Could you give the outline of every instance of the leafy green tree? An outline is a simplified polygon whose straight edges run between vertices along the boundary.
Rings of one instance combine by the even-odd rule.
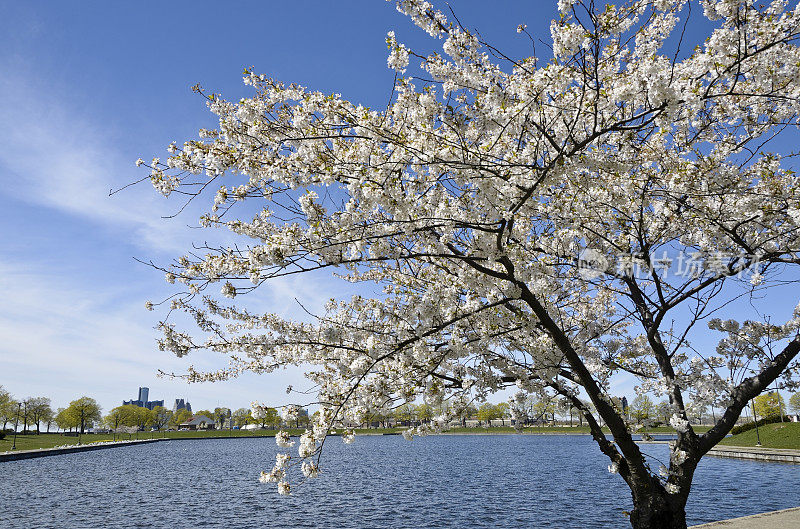
[[[111,409],[107,415],[103,417],[102,424],[106,427],[112,430],[115,430],[125,425],[130,425],[131,417],[131,410],[132,406],[128,405],[122,405]]]
[[[106,416],[106,425],[113,429],[117,429],[131,427],[135,427],[135,431],[143,430],[154,423],[155,419],[155,412],[146,408],[129,404],[116,407]]]
[[[1,429],[5,430],[8,423],[13,421],[17,414],[18,408],[18,402],[12,398],[11,394],[0,385],[0,419],[3,425]]]
[[[184,408],[178,410],[173,413],[169,424],[177,429],[182,423],[188,422],[192,418],[192,414]]]
[[[259,423],[262,428],[270,427],[271,428],[277,428],[281,422],[281,418],[277,410],[277,409],[270,407],[266,409],[264,414],[259,419]]]
[[[539,419],[545,422],[549,420],[549,416],[554,424],[555,420],[556,401],[552,396],[544,394],[534,401],[532,408],[532,415],[535,419]]]
[[[705,403],[701,404],[696,401],[690,401],[686,407],[687,418],[691,420],[695,420],[697,424],[701,424],[704,416],[708,415],[709,406]]]
[[[491,425],[490,421],[496,419],[500,417],[500,413],[496,405],[489,402],[485,402],[479,407],[477,412],[477,416],[479,423],[486,422],[487,426]]]
[[[415,416],[415,408],[413,404],[407,403],[394,409],[393,416],[396,422],[403,425],[411,423]]]
[[[260,406],[254,408],[252,412],[255,423],[259,425],[262,429],[267,427],[274,428],[281,424],[281,418],[275,408]]]
[[[36,424],[37,435],[40,434],[40,428],[41,422],[51,420],[53,416],[53,412],[50,399],[45,397],[36,397],[28,399],[28,412],[31,422]]]
[[[71,402],[65,411],[70,418],[71,424],[79,429],[81,434],[85,433],[85,428],[101,420],[101,408],[93,398],[85,396]]]
[[[783,397],[776,391],[765,393],[757,396],[754,400],[756,413],[759,418],[764,418],[781,415],[785,407]]]
[[[128,427],[133,426],[136,422],[136,406],[128,405],[123,405],[114,408],[103,418],[102,423],[114,432],[114,436],[116,439],[116,434],[124,427]]]
[[[136,408],[134,412],[135,424],[140,431],[144,431],[152,425],[155,420],[155,415],[153,411],[149,409],[142,407],[134,407]]]
[[[25,398],[21,402],[21,407],[18,407],[18,420],[21,420],[23,425],[22,429],[22,433],[26,432],[28,428],[27,427],[31,417],[30,413],[32,397]]]
[[[169,410],[162,406],[156,406],[152,409],[153,419],[152,426],[157,429],[160,430],[166,427],[169,423],[173,412]]]
[[[54,419],[57,426],[60,430],[65,431],[70,430],[75,427],[74,418],[68,413],[66,408],[59,408],[56,412]]]
[[[416,419],[422,423],[430,422],[433,416],[433,410],[431,406],[424,403],[416,406]]]
[[[567,398],[560,398],[556,400],[556,409],[557,412],[561,417],[564,422],[568,416],[569,418],[570,426],[572,423],[572,412],[573,406],[571,400]]]
[[[231,410],[226,407],[217,407],[214,411],[212,416],[208,417],[213,419],[219,429],[225,428],[228,418],[231,414]]]
[[[789,402],[789,408],[796,413],[800,413],[800,392],[796,392],[790,397]]]
[[[378,426],[379,428],[382,424],[386,428],[386,422],[389,417],[388,415],[383,413],[377,412],[372,412],[367,420],[368,424],[368,427]]]
[[[247,408],[239,408],[232,413],[232,419],[234,425],[240,428],[248,424],[250,424],[253,419],[251,410]]]
[[[298,412],[295,418],[295,428],[305,427],[309,424],[310,420],[308,410],[301,408]]]
[[[442,414],[453,419],[460,421],[462,427],[466,427],[466,421],[470,418],[475,417],[477,413],[477,409],[474,405],[460,401],[453,401],[442,405],[440,411]]]
[[[46,425],[46,433],[50,433],[51,426],[55,421],[56,412],[52,410],[50,416],[43,420]]]
[[[637,396],[630,405],[629,412],[631,418],[637,423],[641,424],[651,420],[656,416],[656,406],[650,398],[649,396],[643,394]]]
[[[667,400],[658,403],[656,406],[655,412],[658,417],[663,423],[668,424],[672,414],[672,410],[671,406]]]
[[[501,419],[503,421],[502,425],[505,426],[505,420],[511,418],[510,411],[510,404],[507,402],[501,402],[496,405],[498,416],[497,418]]]
[[[200,410],[194,413],[193,416],[197,417],[198,416],[204,416],[208,418],[213,421],[214,419],[214,414],[212,411],[203,409],[205,410]]]

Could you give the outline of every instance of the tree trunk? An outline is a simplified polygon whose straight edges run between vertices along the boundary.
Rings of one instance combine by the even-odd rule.
[[[634,499],[634,508],[630,515],[630,521],[633,529],[686,529],[685,499],[681,499],[668,496],[659,485],[660,492],[653,493],[643,498]]]

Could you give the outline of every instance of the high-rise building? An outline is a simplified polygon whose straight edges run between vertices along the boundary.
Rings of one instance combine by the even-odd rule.
[[[149,401],[149,388],[145,387],[139,387],[138,400],[123,401],[123,405],[132,405],[145,408],[152,410],[156,406],[164,406],[164,400]]]
[[[190,413],[192,413],[191,405],[188,401],[184,401],[184,399],[175,399],[175,402],[173,408],[173,412],[176,412],[181,409],[185,409]]]
[[[152,410],[154,407],[159,406],[163,407],[164,403],[164,402],[163,398],[162,400],[148,401],[146,402],[144,407],[148,409]]]

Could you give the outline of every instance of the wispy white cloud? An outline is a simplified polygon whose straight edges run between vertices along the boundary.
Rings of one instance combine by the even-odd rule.
[[[186,228],[187,223],[196,223],[196,219],[188,215],[169,221],[160,217],[175,213],[181,204],[168,201],[156,193],[146,182],[109,197],[109,191],[123,186],[146,174],[134,167],[134,157],[112,143],[101,125],[87,121],[77,109],[72,109],[49,93],[39,93],[22,77],[10,75],[0,80],[0,171],[4,181],[1,192],[23,201],[45,206],[108,226],[122,228],[131,234],[129,242],[142,248],[174,254],[188,247],[193,236]]]
[[[131,261],[130,284],[119,284],[105,278],[102,268],[108,263],[96,262],[91,255],[70,265],[42,267],[0,255],[0,290],[5,298],[0,316],[0,382],[17,396],[49,395],[59,406],[84,393],[97,397],[106,408],[134,395],[137,385],[150,385],[152,397],[188,397],[197,407],[218,404],[242,406],[255,399],[276,403],[286,402],[285,386],[303,386],[300,368],[266,377],[247,376],[224,384],[187,385],[180,380],[156,379],[157,370],[182,373],[190,362],[205,370],[224,366],[226,359],[203,355],[180,360],[156,349],[154,325],[158,316],[143,310],[143,302],[163,288],[156,278]],[[146,183],[109,198],[108,191],[132,181],[139,174],[128,154],[108,140],[111,135],[50,95],[35,92],[23,79],[11,76],[0,80],[0,193],[21,201],[52,209],[64,223],[80,218],[102,229],[87,235],[97,245],[133,244],[146,256],[174,256],[189,249],[200,233],[185,226],[192,221],[191,215],[167,222],[159,216],[174,213],[178,206],[163,199]],[[327,287],[316,280],[289,278],[270,284],[249,300],[261,310],[304,318],[295,298],[317,311],[330,295]],[[47,248],[31,248],[45,256]],[[225,237],[224,232],[210,237]]]
[[[156,349],[154,325],[160,315],[142,310],[145,299],[159,300],[167,290],[157,275],[132,262],[127,284],[110,279],[102,268],[110,266],[88,255],[66,265],[45,266],[0,254],[0,289],[5,301],[0,316],[0,382],[16,396],[41,395],[50,397],[60,406],[84,393],[96,397],[106,409],[134,396],[137,386],[149,385],[152,398],[190,398],[195,408],[218,405],[245,406],[254,399],[276,404],[289,402],[285,386],[308,387],[300,367],[265,376],[246,375],[226,383],[187,385],[182,380],[156,379],[157,369],[183,374],[190,363],[205,371],[225,366],[227,358],[203,353],[179,359]],[[195,224],[201,203],[176,219],[163,220],[160,216],[174,214],[182,204],[162,198],[146,181],[111,197],[107,193],[147,174],[133,165],[140,146],[151,142],[137,139],[114,140],[119,135],[105,124],[93,121],[56,91],[43,91],[23,75],[9,75],[0,80],[0,193],[23,203],[51,209],[59,222],[86,222],[97,227],[83,246],[102,245],[138,247],[141,256],[162,261],[190,250],[195,241],[228,242],[234,238],[222,230],[190,230],[186,224]],[[355,292],[368,295],[375,286],[351,285],[322,272],[276,279],[238,300],[252,311],[276,313],[286,318],[310,320],[308,312],[320,314],[326,300],[347,298]],[[47,248],[32,248],[33,254],[49,255]]]
[[[277,403],[286,402],[284,390],[287,384],[303,386],[300,370],[287,371],[267,377],[249,377],[224,383],[188,385],[181,380],[157,378],[157,370],[185,372],[188,362],[156,349],[152,313],[145,312],[140,303],[130,302],[131,292],[125,287],[96,289],[85,285],[71,284],[53,273],[0,261],[0,288],[5,300],[0,319],[0,383],[17,396],[41,395],[51,397],[56,405],[62,405],[84,393],[97,398],[107,409],[134,395],[138,385],[150,386],[152,398],[166,398],[169,405],[175,397],[187,397],[200,407],[218,405],[245,406],[255,399]],[[200,355],[188,359],[205,369],[224,366],[226,359]]]

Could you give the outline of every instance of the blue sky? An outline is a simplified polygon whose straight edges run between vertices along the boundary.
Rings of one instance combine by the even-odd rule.
[[[95,397],[106,410],[136,395],[138,385],[148,386],[153,399],[189,398],[195,409],[224,405],[237,408],[256,400],[278,404],[286,401],[285,386],[302,384],[299,370],[264,377],[246,376],[226,383],[192,385],[155,377],[158,370],[182,372],[188,363],[155,348],[157,314],[144,311],[143,303],[168,293],[161,274],[134,261],[134,256],[166,263],[199,239],[192,212],[167,220],[159,217],[176,212],[179,202],[163,199],[145,184],[109,197],[108,192],[142,176],[133,161],[164,155],[168,143],[193,138],[198,128],[215,126],[201,99],[189,90],[195,82],[232,100],[250,94],[240,79],[245,66],[281,80],[341,94],[368,106],[384,107],[390,94],[393,74],[386,66],[385,33],[395,29],[399,40],[422,52],[441,46],[416,29],[388,3],[373,0],[356,2],[232,3],[188,2],[110,4],[106,2],[0,2],[0,195],[2,199],[0,247],[0,383],[17,397],[49,396],[58,407],[84,394]],[[530,55],[530,42],[514,30],[521,22],[547,42],[556,2],[507,2],[494,2],[489,10],[483,2],[454,2],[459,19],[513,56]],[[321,278],[277,282],[259,294],[256,304],[289,315],[298,314],[294,296],[313,308],[346,290]],[[219,358],[203,354],[191,359],[199,368],[223,365]]]
[[[161,274],[135,262],[134,256],[164,262],[186,250],[197,237],[196,216],[189,214],[168,221],[159,217],[176,211],[178,203],[163,199],[146,184],[109,197],[107,192],[141,176],[133,161],[164,155],[167,143],[192,138],[199,127],[215,125],[202,100],[189,90],[195,82],[232,100],[249,94],[241,82],[241,71],[246,65],[275,78],[333,92],[371,106],[386,105],[394,73],[386,67],[385,34],[393,28],[404,42],[429,49],[432,43],[389,4],[380,1],[283,3],[251,2],[220,3],[190,2],[109,4],[100,2],[0,2],[0,196],[4,202],[0,214],[0,287],[3,297],[0,317],[0,383],[17,397],[48,395],[58,407],[84,394],[95,397],[106,410],[135,395],[139,385],[149,386],[151,398],[188,398],[196,409],[221,405],[240,407],[257,400],[279,404],[286,399],[285,385],[302,383],[300,372],[290,371],[266,377],[247,376],[226,383],[192,385],[155,377],[158,370],[182,372],[188,363],[155,348],[157,314],[143,310],[144,301],[168,292]],[[507,1],[490,10],[473,1],[458,5],[459,18],[523,55],[530,44],[514,32],[521,21],[546,31],[555,5],[520,7]],[[295,296],[314,307],[344,290],[327,283],[289,280],[261,293],[258,304],[293,315]],[[221,366],[220,359],[202,355],[191,359],[199,367]]]

